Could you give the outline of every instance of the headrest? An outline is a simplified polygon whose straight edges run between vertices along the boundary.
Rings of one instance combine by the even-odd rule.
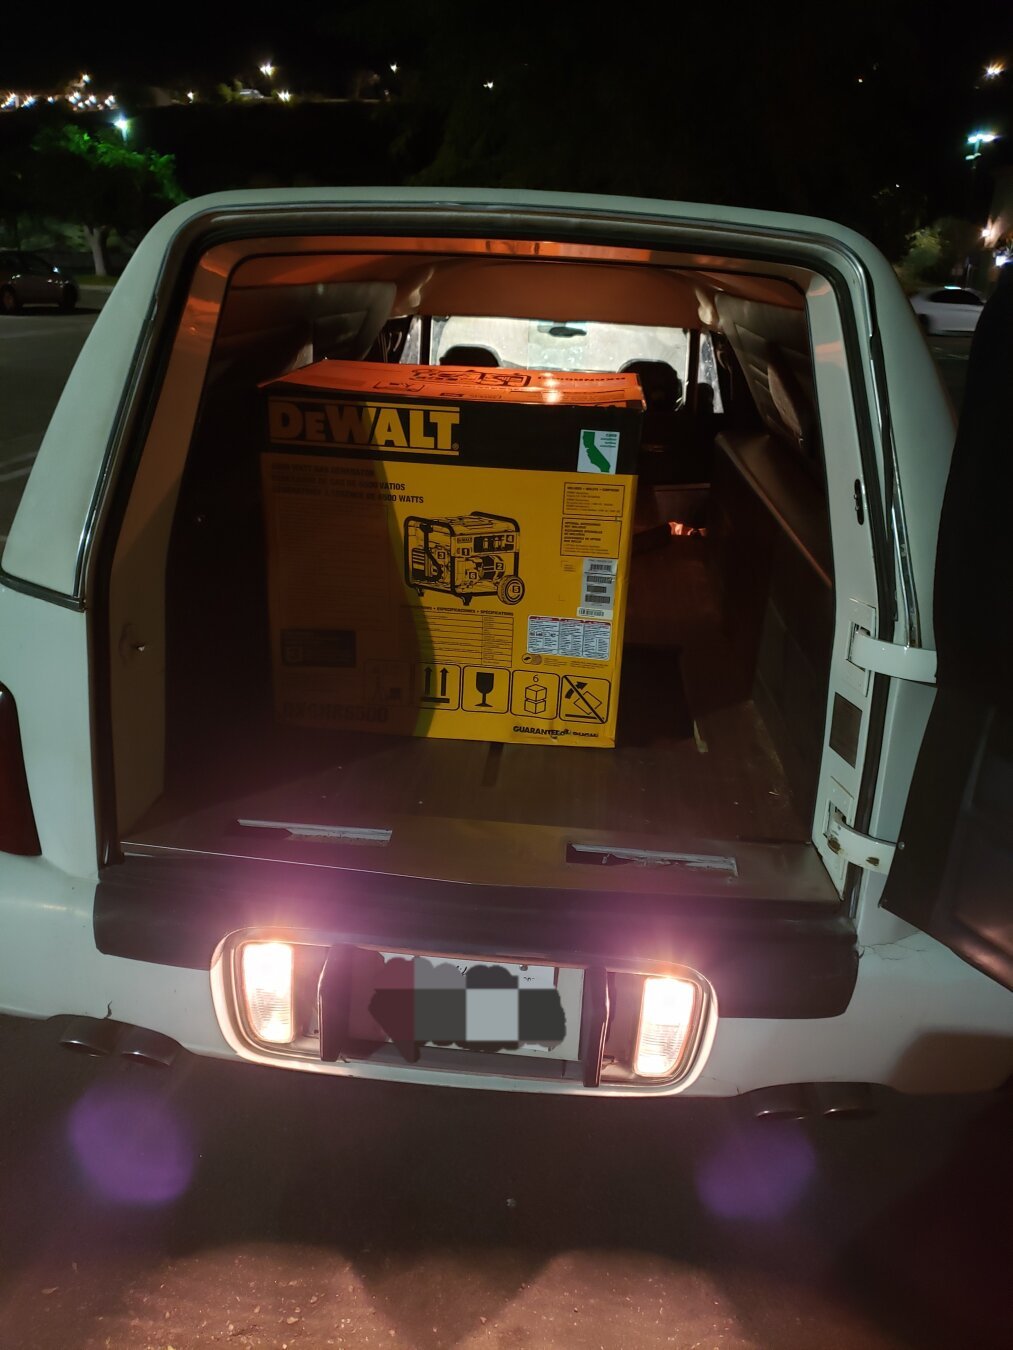
[[[440,358],[439,364],[468,367],[498,367],[500,363],[498,357],[490,348],[484,346],[456,345],[447,349]]]

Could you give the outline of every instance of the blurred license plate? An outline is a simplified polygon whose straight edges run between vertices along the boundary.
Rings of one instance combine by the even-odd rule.
[[[528,963],[518,964],[359,951],[352,967],[348,1032],[352,1040],[405,1042],[445,1047],[500,1048],[506,1053],[536,1058],[577,1061],[579,1054],[584,970]]]

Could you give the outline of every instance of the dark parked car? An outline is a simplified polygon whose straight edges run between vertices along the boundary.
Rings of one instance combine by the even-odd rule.
[[[59,267],[55,267],[39,254],[22,251],[0,251],[0,312],[11,314],[18,312],[25,305],[56,305],[65,310],[72,310],[77,303],[78,291],[73,278]]]

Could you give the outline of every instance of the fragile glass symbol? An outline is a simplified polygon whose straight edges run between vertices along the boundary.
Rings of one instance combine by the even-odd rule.
[[[492,706],[488,703],[487,695],[493,690],[495,682],[495,672],[477,671],[475,677],[476,690],[481,696],[481,700],[477,706],[481,708],[488,708]]]

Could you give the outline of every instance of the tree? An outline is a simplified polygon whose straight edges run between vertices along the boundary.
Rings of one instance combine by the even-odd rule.
[[[106,275],[108,268],[106,248],[112,230],[129,241],[143,233],[169,207],[186,199],[175,177],[174,157],[149,150],[130,150],[114,130],[91,133],[74,124],[42,130],[34,139],[24,190],[31,209],[43,215],[73,219],[81,225],[92,253],[96,275]]]
[[[974,270],[980,270],[982,263],[988,261],[981,239],[979,227],[968,221],[947,216],[911,233],[908,238],[908,248],[897,270],[902,282],[911,290],[925,284],[943,284],[964,280]]]

